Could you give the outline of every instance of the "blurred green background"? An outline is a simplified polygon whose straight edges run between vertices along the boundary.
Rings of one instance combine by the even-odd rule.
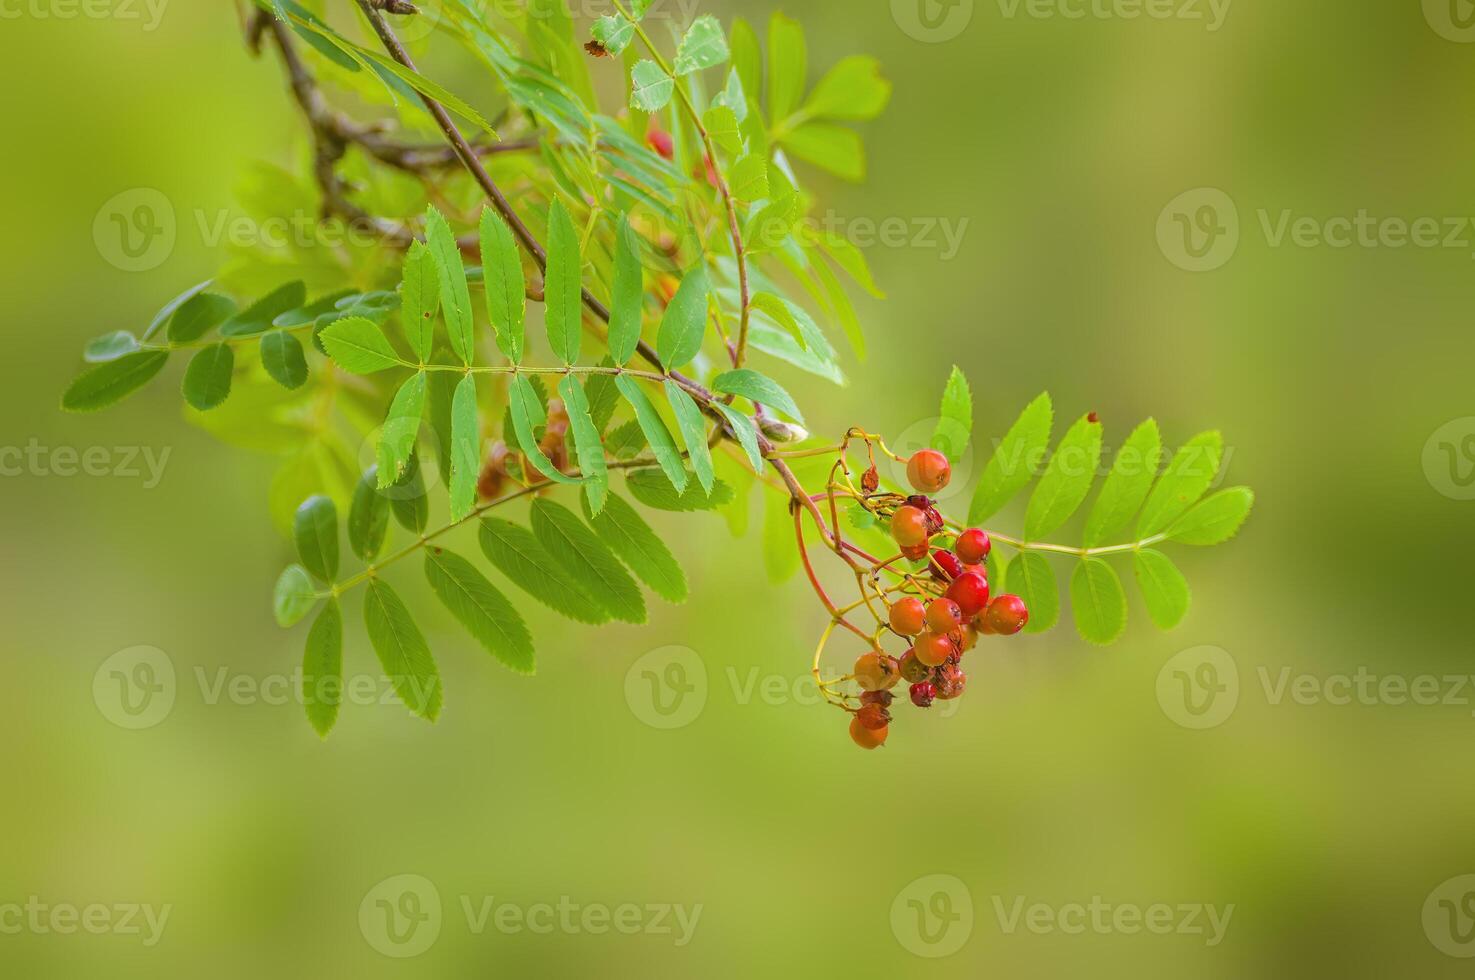
[[[867,249],[889,299],[862,306],[873,350],[847,389],[808,392],[811,427],[903,433],[929,420],[953,362],[973,379],[980,435],[996,437],[1039,390],[1051,390],[1061,416],[1100,411],[1112,446],[1149,414],[1173,441],[1219,426],[1232,450],[1227,481],[1256,487],[1259,508],[1241,538],[1211,554],[1178,552],[1196,592],[1193,612],[1175,633],[1155,633],[1134,594],[1128,637],[1107,651],[1086,647],[1069,626],[974,654],[969,692],[952,717],[903,715],[883,753],[855,751],[838,714],[794,696],[824,617],[801,582],[769,586],[758,540],[735,541],[716,517],[665,521],[695,585],[689,606],[655,606],[648,628],[581,629],[532,610],[542,658],[537,679],[513,678],[437,612],[426,623],[449,689],[443,721],[428,727],[397,707],[347,706],[334,737],[321,744],[293,704],[209,702],[220,674],[259,680],[295,670],[303,634],[275,628],[268,590],[289,552],[265,513],[271,461],[226,448],[183,421],[173,380],[100,417],[66,417],[55,408],[88,337],[143,325],[162,302],[224,260],[185,222],[169,260],[144,274],[119,271],[94,245],[93,218],[120,191],[155,187],[181,209],[222,209],[251,162],[292,163],[304,141],[275,64],[246,56],[230,5],[172,3],[68,20],[64,3],[12,4],[0,25],[0,80],[8,99],[3,261],[10,355],[0,406],[4,447],[168,449],[163,479],[63,476],[30,465],[4,478],[0,721],[9,777],[0,816],[0,972],[9,977],[606,976],[1468,976],[1470,940],[1475,682],[1438,703],[1301,703],[1275,694],[1281,677],[1440,676],[1471,672],[1470,568],[1475,508],[1459,484],[1471,467],[1475,227],[1446,247],[1444,220],[1474,217],[1475,45],[1443,5],[1234,2],[1219,22],[1096,15],[1138,7],[1017,5],[1001,0],[932,8],[930,31],[915,2],[790,4],[809,30],[812,72],[853,51],[879,55],[897,88],[891,109],[867,130],[870,178],[863,186],[811,181],[845,222],[905,221],[904,242]],[[669,903],[702,910],[687,944],[674,935],[479,929],[462,904],[531,907],[563,898],[580,908]],[[109,722],[92,690],[105,659],[139,645],[165,652],[178,676],[174,710],[156,727],[130,732]],[[171,905],[162,938],[11,930],[3,907],[34,897],[49,905]],[[444,907],[436,942],[416,958],[388,958],[374,948],[375,889],[406,873],[429,881]],[[672,644],[693,650],[707,678],[706,700],[688,726],[662,731],[642,721],[640,659]],[[1174,199],[1200,187],[1225,193],[1238,211],[1239,247],[1219,268],[1189,273],[1173,244]],[[1438,217],[1438,247],[1306,247],[1274,237],[1282,214],[1325,220]],[[1226,651],[1238,705],[1213,728],[1178,725],[1168,659],[1206,644]],[[1234,906],[1221,942],[1182,928],[1163,935],[1074,922],[1071,904]],[[349,673],[377,672],[350,605]],[[1010,919],[1021,901],[1066,917],[1052,931]],[[931,220],[966,229],[956,250],[922,232]],[[761,24],[768,3],[741,7]]]

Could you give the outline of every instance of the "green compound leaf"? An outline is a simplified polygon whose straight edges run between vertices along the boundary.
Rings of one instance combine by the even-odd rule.
[[[306,569],[320,580],[331,583],[337,578],[340,558],[336,507],[328,496],[318,495],[308,499],[297,510],[294,521],[294,538],[301,562]]]
[[[516,241],[508,224],[491,207],[483,210],[480,227],[481,251],[488,317],[495,333],[499,350],[514,364],[520,364],[525,350],[526,279]]]
[[[613,363],[622,366],[627,365],[635,353],[641,336],[644,293],[644,278],[636,234],[629,222],[628,215],[622,215],[616,234],[616,246],[608,345]]]
[[[678,493],[686,491],[688,475],[681,453],[663,419],[645,392],[634,378],[620,374],[615,380],[617,389],[633,409],[638,424],[652,450],[656,461]]]
[[[712,381],[715,391],[749,399],[756,405],[763,405],[778,411],[802,425],[804,420],[795,402],[785,389],[766,376],[750,369],[739,369],[720,374]]]
[[[678,76],[717,66],[729,58],[729,49],[720,21],[713,15],[703,15],[695,20],[681,41],[674,65],[675,72]]]
[[[971,438],[973,418],[972,396],[966,377],[960,367],[954,366],[943,393],[940,409],[940,418],[929,445],[957,462],[966,451]]]
[[[457,385],[452,404],[450,500],[452,521],[459,522],[469,516],[476,504],[476,491],[482,461],[479,418],[475,375],[467,373]]]
[[[488,517],[483,519],[480,531],[480,542],[485,556],[507,579],[538,601],[559,614],[579,622],[591,625],[603,624],[610,619],[610,614],[583,590],[581,585],[566,573],[531,532],[520,526],[501,519]]]
[[[289,566],[281,573],[274,588],[273,607],[275,619],[280,627],[289,628],[301,621],[318,602],[317,590],[306,571],[301,565],[294,564]]]
[[[525,375],[516,375],[509,386],[509,408],[519,446],[537,471],[550,480],[565,485],[577,485],[580,481],[566,475],[557,469],[542,450],[535,437],[533,420],[543,416],[541,401],[531,381]]]
[[[1222,491],[1201,501],[1173,524],[1168,533],[1169,539],[1178,543],[1194,546],[1211,546],[1220,544],[1234,537],[1249,517],[1255,498],[1253,491],[1246,487],[1237,487]]]
[[[308,376],[308,368],[302,343],[292,334],[277,329],[263,335],[260,344],[260,355],[264,369],[282,387],[289,390],[296,390],[306,383]]]
[[[648,59],[643,59],[634,66],[631,73],[631,107],[647,113],[656,113],[669,104],[674,93],[675,85],[674,79],[654,62]]]
[[[1156,422],[1149,418],[1134,431],[1118,453],[1111,472],[1087,520],[1083,544],[1091,549],[1105,544],[1109,537],[1120,532],[1143,505],[1150,491],[1157,471],[1161,449],[1161,438]]]
[[[187,402],[198,411],[208,411],[222,405],[230,395],[234,368],[234,353],[229,345],[222,343],[201,349],[191,360],[182,383],[182,392]]]
[[[407,251],[402,268],[402,282],[400,286],[401,316],[407,339],[421,363],[429,362],[433,352],[434,322],[440,303],[441,280],[434,256],[426,243],[415,240]]]
[[[1144,549],[1134,553],[1134,573],[1151,619],[1158,628],[1166,631],[1176,628],[1188,613],[1191,597],[1190,589],[1182,573],[1167,556],[1156,550]]]
[[[664,366],[669,370],[679,369],[692,361],[700,351],[706,330],[708,310],[709,281],[705,267],[698,266],[687,273],[665,313],[657,337],[657,353]]]
[[[583,478],[586,502],[595,515],[601,512],[608,496],[608,473],[604,447],[592,416],[588,397],[578,377],[570,374],[559,383],[559,392],[564,402],[575,444],[578,465]]]
[[[378,325],[365,317],[348,317],[330,324],[322,331],[319,337],[327,353],[343,369],[356,374],[372,374],[400,365],[401,361]]]
[[[422,423],[427,386],[426,372],[417,372],[400,387],[393,400],[380,435],[377,455],[378,461],[378,478],[382,488],[392,486],[405,476],[413,455]]]
[[[526,675],[535,674],[535,654],[531,636],[523,619],[508,599],[498,590],[468,560],[439,548],[431,548],[426,555],[425,572],[432,589],[446,608],[489,653],[514,672]]]
[[[68,412],[94,412],[108,407],[140,389],[161,371],[168,359],[167,351],[141,351],[99,365],[85,372],[74,380],[63,397],[62,406]]]
[[[671,481],[660,468],[634,469],[627,474],[627,488],[639,503],[652,509],[670,512],[686,513],[702,511],[715,511],[731,503],[734,498],[734,490],[723,481],[717,481],[709,495],[699,486],[691,486],[691,474],[686,474],[686,491],[678,491]]]
[[[381,579],[370,580],[364,604],[365,626],[382,667],[401,701],[412,714],[432,722],[437,719],[443,705],[443,691],[437,666],[428,645],[406,606],[396,592]]]
[[[758,440],[758,432],[755,424],[750,417],[718,401],[715,406],[727,421],[731,430],[735,436],[755,471],[762,472],[764,460]]]
[[[167,338],[172,344],[188,344],[197,341],[237,312],[236,304],[230,298],[217,294],[202,292],[192,296],[180,305],[168,321]]]
[[[531,508],[531,524],[535,536],[567,574],[579,582],[585,592],[607,610],[617,620],[634,624],[644,623],[647,619],[645,604],[637,583],[605,544],[572,511],[547,499],[535,499]]]
[[[555,200],[550,210],[547,253],[548,263],[545,281],[545,318],[548,338],[554,354],[570,365],[578,363],[582,330],[582,297],[581,286],[582,264],[578,233],[568,212],[561,200]]]
[[[1023,599],[1029,612],[1029,620],[1024,632],[1042,633],[1052,628],[1058,621],[1060,613],[1060,601],[1057,580],[1052,567],[1044,556],[1035,552],[1022,552],[1008,563],[1004,573],[1004,583],[999,594],[1015,594]]]
[[[695,400],[675,381],[667,380],[664,385],[668,401],[676,418],[689,458],[701,485],[707,495],[711,495],[715,481],[715,472],[709,444],[705,418]]]
[[[1033,473],[1032,468],[1048,446],[1053,417],[1053,411],[1049,393],[1043,393],[1026,408],[1002,440],[987,466],[976,490],[969,512],[969,524],[979,525],[994,515],[1031,481]]]
[[[1102,442],[1102,426],[1093,416],[1085,416],[1078,420],[1061,440],[1029,502],[1026,515],[1025,534],[1028,540],[1037,541],[1054,532],[1070,518],[1084,501],[1094,481],[1100,461]]]
[[[1071,597],[1075,621],[1080,635],[1089,642],[1098,645],[1108,645],[1116,641],[1125,629],[1127,618],[1127,602],[1120,580],[1115,571],[1106,561],[1087,557],[1077,565],[1071,580]]]
[[[377,467],[371,467],[360,480],[355,489],[348,520],[348,531],[350,547],[354,554],[365,562],[372,563],[381,553],[387,536],[390,511],[390,501],[379,492]]]
[[[255,335],[272,327],[275,319],[279,316],[303,306],[306,301],[306,288],[302,281],[294,281],[278,288],[242,311],[230,317],[220,327],[220,335],[227,337],[235,337]]]
[[[1164,531],[1191,508],[1209,488],[1220,468],[1223,450],[1222,436],[1217,432],[1207,432],[1194,437],[1174,457],[1150,494],[1139,519],[1138,539],[1145,539]]]
[[[319,614],[309,632],[305,645],[301,683],[301,692],[305,712],[311,725],[320,737],[326,738],[336,723],[342,699],[342,614],[338,599],[330,599]]]
[[[464,364],[471,365],[475,360],[474,323],[468,284],[457,240],[446,218],[431,204],[426,212],[426,231],[428,244],[436,267],[440,289],[440,305],[446,324],[452,349]]]
[[[688,599],[688,585],[680,565],[660,537],[627,501],[611,493],[606,502],[605,509],[597,515],[592,513],[587,500],[584,504],[584,515],[600,539],[653,591],[669,602],[680,603]]]

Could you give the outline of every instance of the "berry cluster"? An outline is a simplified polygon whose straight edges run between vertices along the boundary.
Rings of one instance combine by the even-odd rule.
[[[988,533],[978,528],[967,529],[945,541],[949,525],[930,498],[948,486],[952,470],[946,456],[934,450],[922,450],[906,460],[908,480],[915,494],[907,496],[879,493],[879,475],[873,462],[862,478],[860,492],[851,495],[878,518],[888,520],[891,536],[902,552],[895,559],[873,561],[869,576],[857,575],[863,589],[862,604],[870,607],[873,596],[883,599],[886,611],[872,640],[873,648],[859,657],[849,678],[862,691],[858,699],[834,693],[836,683],[820,683],[830,700],[851,714],[850,735],[861,748],[874,749],[886,743],[897,685],[906,684],[909,701],[919,709],[961,697],[967,684],[962,658],[977,645],[981,636],[1018,634],[1028,622],[1028,611],[1020,596],[991,594],[986,565],[992,544]],[[888,633],[911,645],[899,658],[886,653],[881,642]],[[878,585],[881,571],[890,571],[901,580],[890,588]],[[920,571],[898,571],[893,567],[901,558],[912,562]],[[826,600],[838,623],[864,635],[852,625]]]

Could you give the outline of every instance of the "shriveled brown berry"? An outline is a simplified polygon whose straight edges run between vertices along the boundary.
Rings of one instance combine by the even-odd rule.
[[[931,707],[937,697],[937,688],[932,682],[922,681],[912,685],[909,690],[910,699],[915,706],[923,709]]]
[[[875,731],[886,728],[891,720],[890,712],[884,707],[876,704],[864,705],[858,712],[856,716],[864,727],[870,730]]]
[[[879,472],[876,466],[872,465],[866,470],[862,476],[861,486],[864,493],[869,494],[873,494],[878,490],[880,481]]]
[[[912,684],[928,679],[931,675],[932,669],[920,661],[914,650],[910,650],[900,659],[900,667],[902,676],[905,681]]]
[[[955,664],[946,664],[938,670],[935,682],[937,690],[937,697],[941,700],[954,700],[962,695],[966,686],[967,678],[965,673]]]
[[[894,699],[893,693],[889,690],[880,690],[878,691],[869,691],[863,693],[860,700],[863,705],[875,704],[887,708],[891,705]]]

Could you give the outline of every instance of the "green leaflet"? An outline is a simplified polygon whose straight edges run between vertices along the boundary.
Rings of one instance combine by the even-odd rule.
[[[1026,407],[999,445],[986,467],[975,493],[969,512],[969,523],[977,527],[1005,506],[1032,479],[1032,468],[1048,446],[1053,416],[1050,394],[1044,393]]]
[[[1213,546],[1229,540],[1235,536],[1248,518],[1253,507],[1255,495],[1248,487],[1238,487],[1222,491],[1201,501],[1173,524],[1168,532],[1169,540],[1191,546]]]
[[[380,435],[377,457],[378,461],[377,473],[381,488],[392,486],[404,476],[414,453],[422,422],[427,386],[427,375],[424,371],[414,374],[400,387],[393,400]]]
[[[495,333],[499,350],[514,364],[521,364],[525,346],[526,279],[516,241],[510,227],[491,207],[483,210],[480,226],[481,253],[488,317]]]
[[[294,390],[305,384],[308,376],[308,368],[302,343],[292,334],[281,330],[274,330],[263,334],[260,343],[260,356],[265,370],[283,388]]]
[[[140,350],[140,340],[129,331],[118,330],[92,339],[85,345],[83,356],[85,362],[92,364],[109,362]]]
[[[700,486],[690,486],[690,474],[685,474],[685,491],[678,491],[662,469],[648,468],[629,471],[627,475],[627,488],[639,503],[652,509],[671,512],[715,511],[728,504],[734,499],[734,490],[725,482],[717,481],[709,495]]]
[[[475,375],[467,373],[457,385],[452,404],[450,501],[452,521],[459,522],[469,516],[476,504],[476,490],[482,462],[480,427]]]
[[[181,304],[168,321],[167,338],[173,344],[189,344],[198,340],[211,330],[220,325],[237,312],[236,304],[228,297],[201,291]]]
[[[434,255],[425,243],[415,240],[407,251],[403,264],[400,292],[401,300],[401,318],[408,341],[422,364],[429,361],[433,353],[434,319],[440,305],[441,281]]]
[[[555,200],[550,210],[545,285],[545,319],[548,338],[554,354],[570,365],[578,363],[582,330],[582,296],[581,287],[582,265],[578,233],[568,212],[561,200]]]
[[[429,498],[421,470],[418,456],[412,453],[404,474],[396,484],[384,491],[389,498],[392,512],[400,526],[416,534],[422,534],[429,524]]]
[[[1087,557],[1078,564],[1072,576],[1070,588],[1075,621],[1080,635],[1089,642],[1098,645],[1108,645],[1116,641],[1125,629],[1127,617],[1127,602],[1120,580],[1115,571],[1106,561]]]
[[[549,479],[564,485],[577,485],[580,481],[564,474],[556,468],[539,446],[535,436],[533,419],[542,416],[541,407],[536,390],[525,375],[515,375],[509,386],[509,408],[519,446],[537,471]]]
[[[603,433],[607,429],[620,402],[620,396],[613,374],[595,374],[585,378],[584,385],[588,398],[591,416],[597,432]],[[611,359],[605,358],[599,366],[612,369],[615,365]]]
[[[425,572],[432,589],[448,610],[489,653],[514,672],[527,675],[535,674],[535,654],[531,636],[523,619],[508,599],[499,591],[466,559],[439,548],[431,548],[426,553]]]
[[[613,362],[620,366],[627,365],[635,353],[641,336],[644,298],[644,278],[636,234],[629,222],[628,215],[622,215],[617,230],[608,345]]]
[[[763,60],[757,33],[744,18],[734,18],[730,26],[730,47],[733,73],[739,77],[741,89],[757,98],[763,83],[762,74]]]
[[[727,421],[731,430],[746,454],[755,471],[762,472],[764,461],[759,444],[756,425],[751,418],[718,401],[715,406]]]
[[[1190,589],[1182,573],[1166,555],[1151,549],[1143,549],[1134,554],[1134,573],[1151,619],[1160,630],[1171,630],[1178,626],[1188,612],[1191,596]]]
[[[753,310],[764,313],[790,334],[801,350],[808,350],[809,344],[808,337],[799,320],[788,302],[771,293],[761,292],[751,296],[750,305]]]
[[[567,575],[534,535],[525,528],[507,521],[491,517],[483,519],[480,532],[480,543],[486,557],[510,581],[535,599],[561,615],[585,624],[598,625],[608,621],[611,615],[584,591],[580,583]]]
[[[1223,447],[1222,436],[1217,432],[1206,432],[1195,437],[1179,450],[1151,492],[1140,516],[1137,532],[1140,541],[1164,531],[1200,499],[1210,486],[1220,467]]]
[[[718,375],[713,381],[713,387],[716,391],[749,399],[756,405],[763,405],[781,412],[802,425],[804,420],[795,402],[785,389],[761,373],[748,369],[737,369]]]
[[[649,444],[637,420],[631,419],[613,429],[605,436],[607,453],[611,459],[627,462],[635,459],[648,448]]]
[[[1029,611],[1029,622],[1024,630],[1030,633],[1042,633],[1053,627],[1059,619],[1060,605],[1056,576],[1047,559],[1037,552],[1023,552],[1008,562],[1004,575],[1004,582],[999,594],[1015,594],[1023,599]]]
[[[369,584],[364,606],[366,630],[386,675],[403,704],[415,715],[432,722],[437,719],[443,705],[443,694],[439,672],[429,647],[407,608],[396,592],[383,580],[373,579]]]
[[[157,313],[142,334],[141,339],[146,341],[151,339],[165,326],[176,311],[193,297],[213,284],[213,280],[207,280],[190,288],[174,298]]]
[[[731,167],[728,176],[729,189],[734,198],[743,202],[752,202],[766,198],[769,192],[768,177],[768,162],[762,155],[754,154],[737,159]]]
[[[1037,541],[1057,530],[1083,503],[1095,478],[1100,459],[1102,440],[1102,425],[1092,416],[1084,416],[1076,422],[1061,440],[1029,502],[1026,514],[1025,535],[1028,540]]]
[[[660,537],[627,501],[611,493],[602,512],[595,515],[590,509],[588,501],[584,501],[584,515],[598,536],[646,585],[663,598],[672,603],[682,603],[688,598],[688,585],[680,565]]]
[[[682,455],[664,421],[644,391],[635,379],[625,375],[620,375],[615,378],[616,387],[633,409],[638,423],[650,446],[658,464],[678,494],[686,490],[688,476]]]
[[[714,15],[703,15],[695,20],[681,41],[674,64],[674,71],[679,76],[719,65],[729,58],[729,49],[720,23]]]
[[[714,144],[733,156],[742,154],[743,145],[738,116],[733,108],[726,103],[714,103],[703,115],[703,124]],[[766,165],[764,178],[766,187]]]
[[[703,266],[697,266],[686,274],[664,315],[657,337],[657,353],[663,365],[669,370],[676,370],[691,362],[700,351],[707,326],[709,283],[707,273]]]
[[[379,492],[377,467],[371,467],[362,477],[355,489],[348,520],[348,533],[351,549],[356,556],[368,563],[374,562],[381,552],[387,536],[390,508],[389,500]]]
[[[857,121],[870,120],[881,114],[889,102],[893,84],[880,76],[880,64],[875,58],[866,56],[851,56],[843,59],[832,68],[814,88],[804,106],[805,112],[813,117]]]
[[[281,573],[274,588],[273,603],[274,616],[279,626],[289,628],[302,620],[318,602],[317,591],[306,570],[300,565],[294,564],[289,566]]]
[[[336,507],[328,496],[317,495],[308,499],[297,510],[294,521],[294,538],[301,562],[306,569],[320,580],[331,583],[337,578],[340,557]]]
[[[612,14],[598,18],[592,26],[592,38],[614,57],[622,54],[635,36],[635,24],[621,15]]]
[[[1158,469],[1161,440],[1156,422],[1149,418],[1137,427],[1119,451],[1110,473],[1087,520],[1084,536],[1084,547],[1093,548],[1105,544],[1109,537],[1121,531],[1140,509],[1148,496]]]
[[[320,737],[326,738],[336,723],[342,699],[342,616],[340,603],[335,597],[327,602],[310,629],[305,645],[301,683],[301,691],[304,708],[310,723]]]
[[[855,182],[864,181],[866,174],[866,154],[861,135],[847,127],[825,122],[809,122],[785,135],[782,141],[784,147],[795,156],[843,179]]]
[[[820,249],[845,271],[859,285],[876,299],[886,299],[886,293],[880,289],[875,281],[864,253],[846,238],[836,234],[822,233],[816,239]]]
[[[631,72],[631,107],[647,113],[657,112],[669,104],[674,93],[675,80],[650,59],[643,59],[636,64]]]
[[[99,365],[85,372],[74,380],[63,396],[62,407],[69,412],[94,412],[110,406],[142,387],[162,370],[168,359],[168,353],[164,351],[140,351]]]
[[[954,366],[943,393],[940,409],[940,417],[930,443],[931,448],[941,451],[951,460],[958,461],[967,450],[971,437],[973,417],[972,395],[967,380],[961,368]]]
[[[453,373],[444,371],[429,372],[426,392],[427,418],[435,444],[436,468],[442,481],[449,486],[452,454],[451,445],[452,426],[451,416],[455,390],[458,380]]]
[[[367,318],[354,316],[342,319],[330,324],[318,336],[328,354],[343,369],[355,374],[372,374],[397,366],[402,363],[379,326]]]
[[[237,337],[258,334],[272,327],[274,319],[280,315],[302,306],[306,301],[306,288],[302,281],[294,281],[278,288],[252,305],[227,319],[220,327],[220,335],[227,337]]]
[[[617,620],[634,624],[644,623],[647,617],[644,600],[637,584],[613,553],[572,511],[547,499],[535,499],[531,508],[531,523],[534,535],[565,572],[579,583],[583,590],[602,606]]]
[[[234,368],[234,352],[228,344],[220,343],[200,350],[191,360],[182,383],[182,392],[187,402],[197,410],[207,411],[217,407],[225,402],[230,393]]]
[[[672,408],[690,460],[705,493],[710,496],[715,482],[715,476],[706,426],[705,418],[695,400],[676,382],[668,379],[664,384],[668,401]]]
[[[589,401],[578,377],[572,374],[564,377],[558,387],[568,415],[576,449],[578,466],[584,481],[585,497],[594,514],[602,512],[608,495],[608,473],[604,447],[601,442],[599,431],[592,417]]]
[[[440,289],[440,305],[446,324],[452,349],[464,364],[471,365],[475,358],[474,325],[469,290],[464,267],[456,238],[445,217],[431,204],[426,213],[426,231],[428,244],[437,269]]]
[[[838,276],[826,261],[819,250],[811,248],[804,253],[811,259],[810,269],[819,281],[830,304],[834,309],[849,342],[859,359],[864,360],[868,354],[863,331],[853,304]]]
[[[807,80],[807,46],[803,28],[798,22],[780,13],[775,13],[770,20],[768,51],[768,90],[769,118],[776,125],[781,124],[791,116],[799,106]],[[745,79],[749,92],[756,92],[757,88]]]

